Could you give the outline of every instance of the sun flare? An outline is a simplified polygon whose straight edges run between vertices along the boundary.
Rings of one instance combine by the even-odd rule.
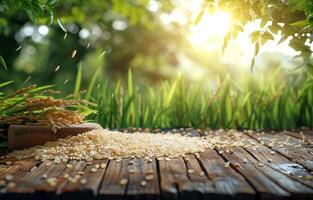
[[[226,12],[221,11],[217,11],[214,15],[208,14],[210,13],[205,13],[198,24],[190,28],[190,34],[188,40],[192,45],[199,46],[203,46],[203,44],[208,44],[208,40],[213,37],[222,37],[227,33],[231,26],[231,14]]]

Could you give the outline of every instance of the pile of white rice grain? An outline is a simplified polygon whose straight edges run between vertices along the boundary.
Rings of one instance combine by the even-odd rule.
[[[68,137],[54,142],[49,142],[42,146],[38,146],[23,150],[13,152],[5,156],[8,158],[15,158],[19,159],[26,158],[34,158],[43,161],[51,160],[55,163],[66,162],[69,160],[84,160],[89,161],[97,159],[105,159],[140,158],[150,159],[153,157],[173,157],[184,156],[188,154],[195,154],[203,152],[208,148],[224,149],[228,152],[232,152],[232,147],[256,147],[261,144],[248,137],[243,137],[244,134],[235,130],[222,130],[205,132],[203,137],[190,137],[188,133],[185,135],[175,133],[145,133],[141,132],[129,133],[125,133],[103,129],[98,129],[75,136]]]
[[[102,159],[107,158],[111,159],[130,158],[147,158],[164,156],[169,157],[175,157],[193,153],[202,152],[207,148],[212,148],[212,143],[207,139],[199,137],[190,137],[179,134],[162,134],[158,133],[154,134],[150,133],[123,133],[115,131],[111,131],[104,129],[98,129],[75,136],[69,137],[53,142],[46,143],[44,146],[38,146],[23,150],[13,152],[7,155],[7,157],[22,158],[34,158],[42,161],[53,160],[57,163],[60,162],[66,162],[69,160],[83,160],[90,161],[94,159]]]

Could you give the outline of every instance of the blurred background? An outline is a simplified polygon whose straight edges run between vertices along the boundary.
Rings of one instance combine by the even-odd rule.
[[[78,97],[97,102],[96,113],[88,118],[100,123],[104,127],[189,127],[271,129],[291,128],[306,126],[313,127],[313,63],[311,59],[312,37],[309,22],[313,24],[313,15],[309,12],[312,2],[299,0],[288,1],[277,1],[272,5],[265,2],[256,4],[249,0],[249,7],[242,1],[182,0],[168,0],[164,1],[152,0],[106,0],[68,0],[64,1],[48,0],[42,6],[51,6],[53,14],[43,18],[34,16],[39,11],[46,10],[23,1],[4,1],[0,6],[0,54],[5,60],[8,70],[0,68],[0,82],[15,80],[6,90],[13,90],[31,84],[45,85],[53,84],[65,94],[78,93],[79,90],[88,89],[87,95]],[[226,38],[230,31],[233,37]]]
[[[234,80],[260,77],[255,74],[264,73],[264,77],[281,67],[280,75],[281,79],[293,68],[299,65],[300,61],[292,58],[298,54],[288,44],[288,40],[278,45],[277,44],[281,37],[280,33],[276,34],[274,41],[268,41],[260,50],[253,72],[250,69],[250,63],[254,53],[254,47],[249,38],[249,34],[260,27],[260,21],[249,23],[244,27],[244,32],[239,34],[238,38],[231,41],[222,55],[222,50],[224,35],[229,31],[232,17],[229,13],[218,10],[213,13],[205,12],[199,23],[195,24],[195,20],[203,5],[203,1],[176,0],[166,1],[149,0],[125,1],[120,0],[104,1],[92,0],[88,1],[78,0],[68,0],[58,4],[54,10],[54,17],[59,19],[63,27],[67,31],[66,35],[58,23],[49,25],[45,23],[32,23],[26,13],[20,12],[3,12],[0,16],[0,54],[4,57],[9,68],[8,72],[2,69],[0,75],[1,81],[15,80],[14,86],[18,87],[25,82],[40,84],[57,84],[58,88],[68,92],[72,91],[77,70],[78,63],[83,64],[83,88],[89,82],[98,67],[101,67],[101,77],[106,80],[113,81],[126,79],[128,68],[132,69],[134,80],[140,83],[149,84],[156,84],[161,81],[175,79],[179,74],[183,75],[188,82],[195,82],[208,77],[214,85],[217,76],[221,78],[230,75]],[[72,52],[76,50],[76,55],[72,59]]]

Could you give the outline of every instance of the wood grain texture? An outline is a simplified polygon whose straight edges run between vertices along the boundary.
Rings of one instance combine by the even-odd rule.
[[[160,199],[160,189],[159,185],[158,178],[156,163],[155,159],[148,160],[142,159],[133,159],[135,160],[131,160],[128,164],[128,169],[127,169],[129,174],[128,179],[129,179],[128,184],[128,186],[126,190],[126,195],[127,199]],[[151,177],[153,177],[152,179],[151,181]]]
[[[9,189],[0,186],[0,200],[22,199],[55,199],[59,200],[76,199],[92,200],[97,199],[206,199],[296,199],[313,199],[313,176],[311,175],[313,163],[313,148],[311,144],[313,133],[307,132],[300,134],[293,132],[283,132],[285,133],[243,134],[241,138],[244,144],[255,143],[254,146],[244,145],[234,148],[230,151],[224,148],[218,149],[209,149],[199,154],[176,158],[144,159],[137,158],[118,160],[97,160],[89,162],[72,160],[67,163],[54,164],[44,163],[30,159],[17,160],[13,159],[0,159],[0,181],[10,174],[14,175],[13,180],[17,185]],[[185,129],[184,134],[193,137],[198,137],[205,133],[192,129]],[[47,183],[45,176],[49,178],[57,178],[56,185],[52,186]],[[80,175],[79,179],[75,181],[64,177],[64,173],[72,178]],[[79,183],[81,179],[87,180],[84,184]],[[226,161],[231,163],[229,167],[225,167]],[[277,141],[276,145],[271,145],[272,140]],[[120,184],[123,179],[128,181],[124,184]],[[36,170],[30,170],[34,166],[38,166]],[[280,145],[286,142],[291,146]],[[97,171],[91,170],[97,166]],[[13,162],[8,166],[7,161]]]
[[[242,153],[239,149],[241,148],[237,148],[231,153],[223,152],[223,156],[230,162],[233,167],[237,171],[249,181],[256,191],[260,198],[261,199],[283,199],[289,196],[291,195],[279,185],[272,180],[263,173],[260,169],[255,166],[256,162],[254,161],[252,156],[246,153]],[[240,165],[238,166],[234,166],[238,164]]]
[[[279,153],[288,158],[294,162],[305,167],[310,170],[313,171],[313,148],[307,146],[301,142],[302,141],[291,136],[287,135],[283,133],[265,133],[260,135],[252,134],[248,134],[252,137],[266,146]],[[271,144],[273,140],[284,142],[287,142],[293,144],[293,146],[275,145],[271,145]]]
[[[233,169],[231,167],[225,168],[225,162],[219,154],[213,150],[208,150],[200,154],[200,161],[210,180],[212,180],[216,189],[216,193],[227,197],[231,197],[243,199],[253,199],[255,195],[255,191],[252,187],[245,179],[245,178],[238,173]]]
[[[78,181],[74,182],[68,180],[62,185],[60,185],[57,191],[59,195],[61,195],[63,199],[83,199],[81,200],[89,199],[93,199],[97,196],[100,185],[103,177],[106,170],[106,166],[105,168],[98,167],[100,168],[96,168],[96,164],[97,165],[99,166],[103,164],[107,166],[108,160],[96,160],[89,163],[87,163],[84,161],[77,162],[76,165],[73,163],[74,169],[67,172],[70,176],[70,177],[74,177],[78,175],[82,176],[81,177]],[[87,183],[81,184],[80,180],[81,181],[82,180],[85,179]],[[97,169],[97,171],[93,173],[92,169]]]
[[[106,172],[101,183],[100,189],[98,194],[99,198],[118,199],[122,199],[124,198],[128,183],[126,184],[120,184],[121,180],[126,178],[129,182],[128,165],[129,159],[123,159],[122,161],[118,161],[114,160],[109,161]]]

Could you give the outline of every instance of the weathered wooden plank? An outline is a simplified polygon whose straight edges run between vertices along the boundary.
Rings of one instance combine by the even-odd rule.
[[[0,179],[3,179],[5,176],[10,174],[15,176],[16,178],[21,174],[28,171],[34,166],[39,164],[39,161],[32,159],[24,159],[20,160],[8,159],[2,159],[4,160],[0,160]],[[10,165],[6,164],[9,160],[11,163]]]
[[[263,145],[260,145],[260,143],[258,143],[259,145],[251,147],[252,146],[245,147],[246,150],[251,154],[258,160],[285,174],[286,174],[293,179],[306,185],[312,188],[313,188],[313,176],[302,166],[294,162],[278,153],[276,153],[268,147]],[[251,140],[257,141],[256,139],[252,137],[245,134],[242,134],[242,139],[246,141]],[[284,131],[284,134],[286,134],[286,131]],[[297,134],[300,136],[303,134]],[[297,143],[300,140],[296,140]]]
[[[108,160],[95,160],[89,163],[84,161],[80,161],[74,166],[73,170],[68,172],[70,178],[61,186],[58,189],[57,193],[61,195],[63,199],[80,199],[84,200],[89,199],[94,199],[97,195],[100,184],[105,173]],[[77,180],[73,180],[76,176],[81,177]]]
[[[182,196],[186,199],[213,199],[219,196],[215,194],[215,190],[213,182],[207,176],[205,172],[199,162],[197,158],[193,155],[189,155],[184,157],[184,160],[186,164],[187,170],[187,175],[189,179],[189,182],[193,183],[194,186],[198,188],[196,191],[190,192],[182,190]],[[187,189],[189,188],[188,183],[184,185],[188,185]]]
[[[311,153],[313,149],[305,146],[300,140],[282,133],[277,134],[273,133],[265,133],[259,134],[253,133],[249,133],[247,134],[254,138],[262,144],[266,146],[288,158],[292,161],[301,165],[308,169],[313,170],[313,156]]]
[[[256,194],[254,189],[250,185],[244,178],[232,168],[225,168],[225,161],[218,155],[216,151],[212,150],[208,150],[203,153],[200,153],[200,157],[199,159],[208,176],[210,180],[212,180],[216,189],[216,193],[230,197],[238,198],[243,199],[254,199]]]
[[[265,146],[261,145],[256,145],[258,146],[249,146],[245,147],[246,151],[247,151],[251,154],[258,160],[263,163],[266,164],[279,171],[300,182],[313,188],[313,176],[302,166],[296,163],[291,161],[285,157]],[[248,140],[252,138],[246,135],[243,135],[243,139],[244,139]]]
[[[170,161],[166,161],[165,158],[161,157],[162,158],[158,158],[159,173],[160,179],[160,183],[162,199],[174,199],[178,198],[178,189],[177,182],[174,175],[173,175],[170,163]],[[174,173],[181,173],[181,179],[184,178],[185,180],[189,180],[188,179],[184,170],[184,172],[177,172],[177,171]],[[182,164],[183,169],[185,169],[183,166]]]
[[[125,195],[126,190],[128,183],[128,164],[129,160],[127,159],[123,159],[122,161],[112,160],[110,160],[108,164],[107,169],[102,182],[100,186],[99,192],[98,194],[99,198],[116,199],[123,199]],[[123,181],[121,180],[127,180],[127,182],[122,183]]]
[[[239,147],[234,149],[234,153],[232,154],[226,152],[224,153],[225,157],[230,159],[234,157],[235,156],[237,156],[237,159],[241,158],[245,158],[247,163],[248,162],[252,162],[250,163],[253,164],[253,168],[258,170],[261,172],[271,180],[287,191],[289,192],[292,197],[301,198],[307,198],[308,196],[313,194],[313,190],[309,187],[293,179],[287,175],[279,171],[274,169],[265,163],[263,163],[258,160],[242,148],[240,147]],[[239,167],[236,167],[239,169],[243,162],[242,160]],[[273,191],[273,194],[277,193],[278,194],[280,193],[278,192]]]
[[[66,167],[64,163],[60,164],[49,164],[48,162],[44,162],[36,169],[28,172],[22,177],[16,181],[16,186],[8,190],[8,195],[21,197],[25,198],[40,199],[44,199],[57,198],[54,192],[61,179],[59,179],[61,174]],[[55,185],[49,185],[47,180],[55,177]]]
[[[210,185],[210,181],[205,176],[200,178],[200,174],[201,168],[199,164],[194,157],[190,159],[186,167],[186,164],[183,158],[173,158],[169,159],[167,158],[163,158],[158,160],[159,164],[161,184],[162,198],[167,199],[173,199],[177,198],[182,199],[204,199],[212,195],[211,191],[213,191],[212,182]],[[193,169],[188,169],[187,166],[195,168]],[[199,172],[199,175],[195,174]],[[203,181],[207,179],[207,182]],[[186,175],[190,174],[191,176]],[[190,170],[194,170],[191,172]]]
[[[140,159],[129,160],[128,167],[129,179],[128,186],[126,190],[126,195],[127,199],[160,199],[160,191],[158,179],[157,172],[156,162],[155,159],[148,160]]]
[[[27,173],[28,173],[31,168],[39,163],[40,162],[32,159],[14,160],[11,159],[12,163],[12,165],[8,165],[2,164],[0,166],[0,180],[5,180],[5,177],[8,175],[12,175],[13,177],[12,183],[13,182],[14,183],[22,177]],[[5,199],[9,199],[11,200],[16,198],[19,197],[22,199],[26,199],[24,195],[8,193],[7,188],[5,187],[1,188],[0,186],[0,199],[7,200]]]
[[[79,175],[81,176],[81,172],[85,173],[84,170],[87,165],[86,161],[82,161],[72,160],[73,161],[69,161],[67,167],[63,172],[62,176],[62,180],[59,184],[58,188],[56,189],[56,193],[60,195],[63,193],[70,192],[76,189],[74,188],[76,187],[71,187],[77,183],[78,179],[76,179],[76,176]],[[74,184],[71,184],[72,183]]]
[[[255,162],[252,162],[253,158],[248,154],[240,151],[238,150],[242,148],[233,148],[231,152],[233,153],[228,153],[224,149],[223,154],[223,155],[231,164],[229,165],[233,167],[251,183],[257,192],[258,196],[262,199],[283,199],[289,196],[289,193],[283,189],[277,184],[269,178],[265,176],[263,172],[256,167],[255,166]]]
[[[301,140],[302,143],[306,145],[306,147],[311,147],[312,149],[313,145],[313,131],[309,130],[305,130],[297,132],[291,131],[284,131],[285,134],[286,132],[286,134]]]

